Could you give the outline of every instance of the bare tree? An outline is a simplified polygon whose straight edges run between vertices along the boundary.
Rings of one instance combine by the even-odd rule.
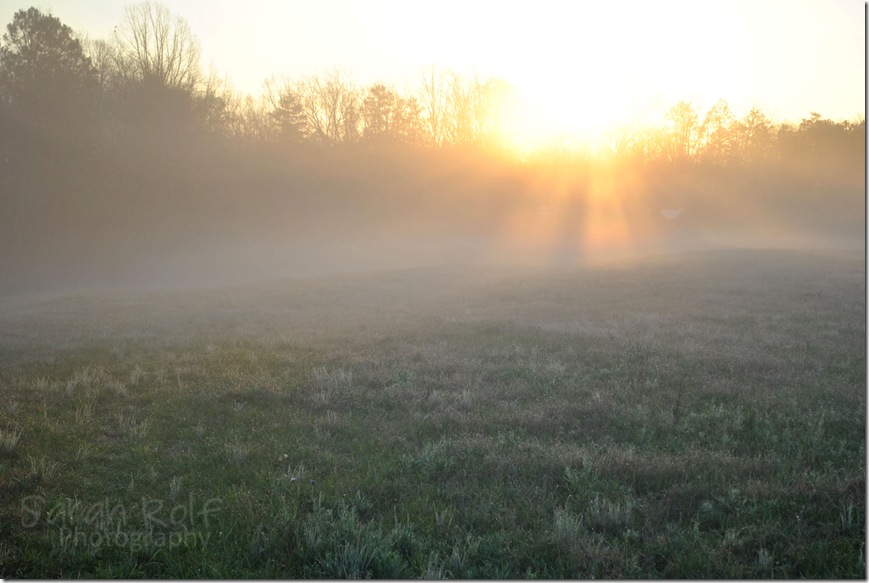
[[[298,85],[301,99],[301,104],[307,126],[312,138],[316,139],[326,144],[350,143],[358,141],[361,121],[361,110],[358,92],[352,84],[343,78],[339,72],[334,71],[324,76],[313,76]]]
[[[234,130],[233,134],[251,142],[263,142],[272,140],[275,135],[275,129],[270,107],[266,98],[256,99],[250,96],[238,96],[235,103]]]
[[[117,47],[118,68],[127,78],[172,89],[179,89],[191,94],[201,78],[199,44],[185,19],[171,14],[164,5],[147,1],[125,8],[123,23],[116,29],[114,37]]]
[[[235,109],[237,105],[237,99],[229,81],[225,78],[221,79],[212,66],[207,75],[203,77],[196,94],[195,107],[202,126],[215,135],[231,133],[229,129],[235,122],[231,119],[235,114]]]
[[[470,78],[464,77],[454,71],[440,72],[432,68],[426,71],[421,92],[423,119],[432,141],[436,146],[447,143],[456,145],[485,144],[495,137],[503,122],[503,105],[509,101],[512,88],[507,82],[499,79],[483,79],[475,75]]]
[[[456,73],[452,71],[447,95],[448,109],[448,140],[453,144],[469,144],[476,140],[475,116],[477,112],[477,97],[475,84],[476,80],[466,80]]]
[[[690,159],[695,155],[698,143],[698,117],[693,105],[685,101],[680,101],[667,112],[666,117],[670,124],[670,136],[669,153],[671,160],[680,159]]]
[[[505,110],[514,99],[515,91],[511,84],[502,79],[494,78],[480,79],[475,76],[473,82],[474,94],[474,129],[476,140],[480,143],[490,144],[503,138],[498,136],[506,122]]]
[[[118,59],[115,45],[99,38],[98,40],[89,40],[84,43],[85,52],[90,59],[95,71],[97,81],[103,94],[111,92],[114,88],[118,78],[117,63]]]
[[[447,92],[448,84],[443,72],[432,66],[423,70],[422,83],[419,94],[419,101],[422,110],[424,124],[431,144],[437,146],[442,144],[447,136],[447,119],[448,101]]]
[[[416,97],[403,97],[399,96],[397,99],[393,121],[393,129],[394,133],[398,139],[406,143],[421,144],[424,139],[424,132],[422,118],[422,109]]]
[[[725,100],[721,99],[714,104],[706,114],[700,129],[702,135],[703,159],[718,163],[725,163],[732,158],[734,147],[733,125],[735,120],[730,107]]]
[[[774,130],[771,120],[757,107],[753,107],[741,120],[737,121],[734,125],[737,154],[743,161],[764,159],[769,157],[772,153]]]

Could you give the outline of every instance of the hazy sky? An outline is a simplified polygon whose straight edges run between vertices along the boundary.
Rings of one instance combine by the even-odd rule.
[[[423,65],[436,65],[505,78],[536,106],[536,123],[591,132],[605,124],[646,120],[681,98],[692,101],[702,112],[718,98],[728,99],[738,116],[757,104],[775,119],[799,120],[815,110],[832,119],[852,119],[865,111],[865,8],[862,0],[573,0],[569,1],[379,0],[279,0],[165,0],[171,11],[186,18],[201,43],[205,66],[210,63],[238,89],[256,95],[266,77],[276,74],[297,78],[338,68],[362,85],[384,80],[402,90],[416,89]],[[94,38],[107,38],[122,19],[124,6],[134,3],[121,0],[33,0],[33,5],[54,14],[71,27]],[[0,0],[0,19],[5,30],[15,11],[32,5],[24,0]]]

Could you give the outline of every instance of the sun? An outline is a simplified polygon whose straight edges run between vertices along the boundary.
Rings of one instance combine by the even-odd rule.
[[[535,85],[526,90],[516,117],[518,141],[528,148],[568,143],[582,144],[593,147],[600,146],[608,141],[610,133],[629,120],[631,104],[624,98],[625,92],[615,89],[593,89],[578,83],[563,85],[554,89],[543,90]]]
[[[631,122],[632,109],[630,101],[625,92],[591,92],[582,86],[562,87],[555,91],[543,91],[540,86],[531,84],[514,88],[509,94],[500,97],[494,106],[498,109],[499,126],[496,131],[504,145],[520,154],[524,154],[564,146],[604,147],[610,141],[613,133]]]
[[[486,18],[498,26],[470,27],[480,35],[461,28],[453,41],[442,48],[445,65],[485,71],[512,84],[516,94],[509,105],[502,132],[513,148],[526,151],[569,141],[602,148],[620,128],[657,125],[663,119],[667,108],[684,99],[701,111],[723,98],[738,107],[748,94],[750,53],[741,39],[741,25],[729,8],[710,3],[678,1],[646,2],[629,1],[625,3],[595,2],[539,2],[533,10],[517,10],[503,4],[477,6],[477,11],[468,16]],[[679,14],[704,23],[702,27],[686,27]]]

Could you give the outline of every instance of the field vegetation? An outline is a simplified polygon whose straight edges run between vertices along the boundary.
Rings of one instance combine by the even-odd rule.
[[[865,578],[866,289],[863,251],[731,250],[652,256],[614,264],[550,268],[513,267],[400,269],[215,289],[111,291],[3,299],[0,312],[0,577],[54,578],[454,577],[463,578]]]
[[[270,77],[258,98],[242,94],[201,67],[198,40],[186,21],[156,2],[129,6],[108,39],[90,38],[36,7],[17,10],[0,37],[0,578],[865,578],[866,423],[865,118],[832,120],[810,110],[800,119],[775,119],[758,107],[740,112],[726,102],[662,104],[657,122],[614,129],[598,144],[556,139],[533,146],[516,142],[505,112],[514,90],[507,81],[424,67],[416,86],[362,85],[337,70],[297,79]],[[576,76],[594,55],[564,55],[564,75]],[[583,93],[607,91],[579,75]]]

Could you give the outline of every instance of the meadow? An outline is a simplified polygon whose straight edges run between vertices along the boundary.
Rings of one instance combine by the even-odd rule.
[[[865,579],[866,375],[865,250],[721,249],[656,255],[603,265],[439,267],[396,269],[205,289],[102,290],[0,300],[0,578],[835,578]]]

